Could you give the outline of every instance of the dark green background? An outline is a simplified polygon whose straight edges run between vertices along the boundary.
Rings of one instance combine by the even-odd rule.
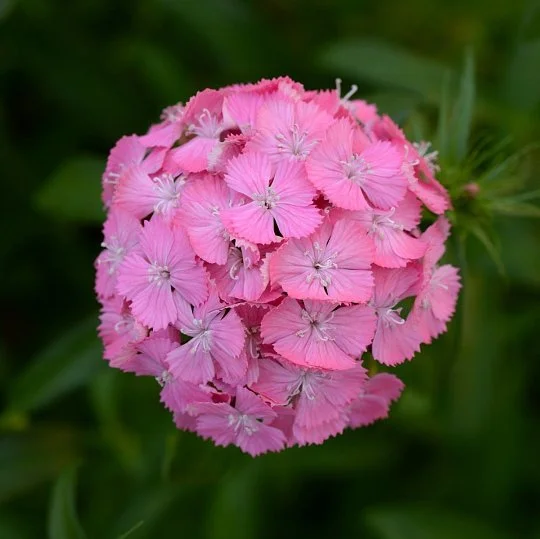
[[[0,535],[1,539],[52,538],[118,538],[134,526],[133,539],[172,537],[202,538],[359,537],[370,539],[540,539],[540,236],[534,197],[510,195],[538,190],[540,123],[540,2],[465,0],[312,1],[172,0],[0,0],[0,33],[1,293]],[[101,348],[95,336],[97,308],[93,293],[93,263],[100,245],[99,178],[108,150],[122,134],[142,133],[165,106],[187,98],[198,89],[286,74],[313,88],[333,87],[336,75],[360,86],[359,95],[373,100],[405,126],[412,139],[434,136],[441,103],[452,119],[442,130],[443,174],[455,198],[454,231],[448,259],[461,266],[465,282],[458,313],[447,334],[397,371],[408,386],[388,421],[330,440],[322,446],[297,449],[253,459],[233,448],[219,449],[189,434],[175,432],[168,413],[159,406],[156,382],[111,371],[100,358]],[[475,57],[476,97],[471,120],[472,70],[459,82],[468,50]],[[462,184],[482,177],[479,200],[468,199]]]

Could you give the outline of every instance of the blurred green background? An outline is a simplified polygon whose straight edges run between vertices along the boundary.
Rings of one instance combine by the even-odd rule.
[[[1,272],[2,278],[0,458],[0,539],[127,537],[135,539],[171,537],[203,538],[358,537],[369,539],[540,539],[540,238],[537,207],[540,127],[540,3],[517,0],[388,0],[384,2],[316,0],[0,0],[0,156],[2,185]],[[286,74],[313,88],[333,87],[338,76],[400,122],[413,139],[434,138],[442,153],[443,175],[455,198],[454,233],[448,259],[462,268],[464,288],[449,332],[397,371],[408,387],[387,421],[343,435],[324,444],[251,459],[234,448],[218,449],[190,434],[175,432],[169,415],[158,403],[158,384],[106,368],[95,333],[98,308],[93,293],[93,261],[101,248],[99,178],[109,149],[122,134],[143,133],[166,106],[188,98],[198,89]],[[463,184],[479,179],[480,196],[468,197]]]

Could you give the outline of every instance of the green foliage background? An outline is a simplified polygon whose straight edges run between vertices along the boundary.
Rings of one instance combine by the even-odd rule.
[[[540,238],[535,201],[540,189],[540,5],[538,1],[422,0],[372,2],[356,0],[0,0],[0,149],[2,222],[0,252],[2,299],[0,383],[0,535],[1,539],[158,538],[360,537],[368,539],[540,539],[540,344]],[[411,362],[397,368],[408,388],[388,421],[332,439],[320,447],[294,449],[253,460],[233,448],[218,449],[192,435],[175,432],[169,414],[159,406],[157,384],[107,369],[95,334],[97,307],[93,294],[93,261],[100,248],[99,178],[108,150],[122,134],[143,132],[165,106],[187,98],[198,89],[288,73],[311,88],[332,87],[338,75],[399,121],[413,139],[432,138],[442,153],[443,177],[455,197],[454,233],[448,258],[462,268],[465,286],[450,331]],[[480,183],[479,197],[471,198],[462,187],[472,180]]]

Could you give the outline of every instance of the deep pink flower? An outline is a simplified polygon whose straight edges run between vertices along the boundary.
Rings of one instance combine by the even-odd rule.
[[[146,222],[140,235],[140,243],[137,251],[132,251],[124,260],[120,267],[118,277],[118,292],[132,302],[132,312],[142,323],[154,329],[161,329],[177,321],[178,313],[174,296],[177,295],[182,299],[196,305],[200,304],[206,299],[208,292],[207,278],[203,269],[196,263],[193,252],[186,234],[181,228],[170,226],[162,220],[155,218]]]

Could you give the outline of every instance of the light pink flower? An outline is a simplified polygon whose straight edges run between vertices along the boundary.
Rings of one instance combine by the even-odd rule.
[[[196,263],[193,252],[186,234],[181,228],[171,226],[156,217],[145,223],[140,236],[140,243],[137,250],[130,253],[124,260],[120,267],[118,277],[118,292],[132,302],[132,312],[142,323],[154,329],[161,329],[176,321],[178,316],[174,295],[178,296],[182,299],[196,305],[200,304],[206,299],[208,292],[207,278],[204,270]]]
[[[265,154],[252,152],[244,154],[230,160],[225,180],[230,188],[245,196],[248,203],[225,210],[221,214],[224,223],[231,234],[254,243],[268,244],[282,239],[274,232],[276,225],[283,238],[297,238],[309,235],[323,219],[312,202],[316,192],[306,179],[303,167],[299,162],[281,162],[274,166]]]
[[[381,209],[389,209],[396,206],[404,197],[407,187],[407,182],[402,172],[403,160],[401,152],[388,141],[371,143],[359,130],[355,130],[349,120],[343,119],[335,122],[327,131],[325,140],[314,149],[306,162],[306,167],[309,180],[334,204],[341,208],[353,210],[363,210],[372,206]]]
[[[371,298],[373,287],[373,277],[370,269],[373,259],[373,244],[367,236],[365,231],[359,224],[346,220],[340,220],[333,224],[326,220],[311,237],[290,240],[272,255],[270,261],[270,277],[272,282],[280,284],[289,296],[299,299],[313,299],[364,303]]]
[[[350,404],[348,412],[349,418],[349,427],[356,428],[368,425],[379,419],[387,418],[391,402],[398,399],[405,385],[396,376],[386,373],[380,373],[368,379],[363,386],[356,399]]]
[[[191,383],[205,383],[211,381],[216,375],[216,366],[223,381],[230,383],[236,383],[243,377],[247,369],[247,365],[241,354],[245,339],[244,328],[240,319],[233,309],[225,309],[226,305],[220,302],[215,291],[212,291],[207,301],[202,306],[193,308],[184,303],[179,305],[177,328],[185,335],[191,337],[189,341],[174,350],[168,355],[167,360],[173,375]]]
[[[272,344],[277,353],[295,364],[310,367],[335,370],[349,369],[355,366],[355,359],[361,356],[371,342],[375,330],[376,318],[371,308],[359,305],[340,307],[327,302],[304,300],[303,304],[291,298],[286,298],[279,306],[271,310],[264,316],[261,326],[261,335],[265,343]]]
[[[253,456],[269,451],[278,451],[283,449],[286,440],[282,431],[268,424],[278,416],[270,407],[266,405],[254,394],[246,389],[239,387],[236,392],[236,397],[234,406],[224,403],[210,403],[197,405],[198,416],[196,422],[196,430],[202,437],[213,439],[214,443],[219,446],[237,445],[241,450]]]

